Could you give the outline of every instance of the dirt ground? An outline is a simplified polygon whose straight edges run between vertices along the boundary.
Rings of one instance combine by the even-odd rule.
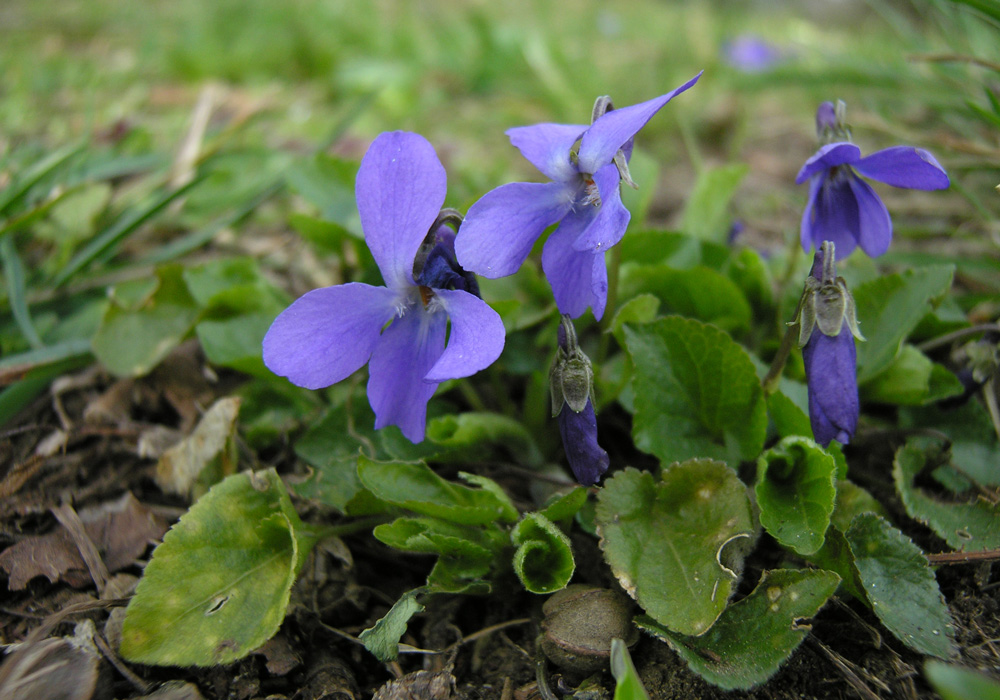
[[[0,436],[0,464],[6,464],[0,484],[0,541],[5,549],[30,541],[37,546],[5,578],[0,617],[3,642],[28,641],[11,647],[0,675],[0,696],[6,698],[105,698],[346,700],[356,698],[541,699],[536,642],[543,598],[527,593],[513,581],[496,584],[510,595],[434,597],[411,623],[405,642],[441,654],[403,654],[397,663],[382,665],[351,638],[380,618],[402,591],[421,585],[433,561],[395,552],[365,534],[348,537],[351,565],[334,549],[317,549],[294,590],[287,618],[279,633],[259,651],[230,666],[188,669],[145,667],[127,664],[115,654],[124,606],[156,539],[189,507],[185,500],[164,494],[153,481],[154,459],[140,455],[153,431],[188,431],[201,405],[232,390],[239,377],[223,375],[214,383],[204,382],[198,350],[189,346],[144,380],[115,381],[96,369],[87,369],[60,381]],[[923,659],[891,637],[868,610],[845,595],[836,597],[812,620],[813,632],[769,682],[751,692],[723,692],[699,679],[664,643],[645,636],[631,654],[653,700],[713,698],[907,698],[936,698],[921,674]],[[1000,578],[993,563],[987,562],[939,567],[938,579],[953,616],[964,664],[1000,673]],[[886,503],[890,517],[928,553],[947,551],[942,541],[905,516],[893,493],[888,446],[860,443],[848,450],[853,476]],[[543,661],[545,679],[555,696],[592,700],[611,697],[615,682],[607,670],[586,681]],[[576,533],[577,582],[614,586],[594,538]],[[739,595],[750,591],[763,570],[783,565],[782,551],[765,537],[749,560]],[[263,456],[243,447],[242,466],[274,465],[287,474],[297,467],[289,447]],[[331,517],[302,503],[304,520]]]

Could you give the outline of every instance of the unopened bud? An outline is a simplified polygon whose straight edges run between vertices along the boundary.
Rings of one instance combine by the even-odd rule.
[[[556,358],[550,371],[550,386],[553,416],[558,416],[565,404],[575,413],[583,411],[588,401],[593,399],[593,373],[591,361],[579,348],[575,331],[572,321],[568,315],[562,315],[558,332],[559,342]]]

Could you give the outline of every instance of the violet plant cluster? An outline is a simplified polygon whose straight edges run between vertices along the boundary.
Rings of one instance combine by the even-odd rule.
[[[505,333],[501,318],[481,297],[475,275],[496,279],[516,273],[539,238],[554,226],[542,249],[541,264],[561,316],[556,362],[550,375],[553,404],[568,460],[578,482],[595,485],[609,466],[608,453],[598,445],[590,360],[579,350],[572,321],[590,310],[597,321],[605,314],[608,295],[607,251],[623,238],[631,217],[621,200],[621,184],[635,187],[628,169],[635,135],[668,102],[697,83],[700,73],[674,90],[646,102],[615,110],[609,98],[598,98],[590,125],[546,123],[508,129],[509,141],[550,181],[505,184],[485,194],[465,215],[443,208],[447,176],[431,144],[420,135],[404,132],[382,133],[362,159],[356,182],[356,198],[365,237],[386,286],[349,283],[314,290],[302,296],[276,318],[263,340],[263,360],[273,372],[304,388],[317,389],[342,381],[367,364],[369,368],[367,394],[379,428],[395,424],[412,443],[424,440],[428,402],[441,382],[470,376],[494,363],[504,349]],[[843,108],[824,102],[816,115],[821,147],[802,167],[796,182],[811,184],[802,220],[800,241],[806,250],[816,247],[816,257],[796,321],[807,374],[810,418],[817,443],[849,442],[858,421],[855,338],[861,338],[849,293],[833,265],[858,247],[872,257],[887,251],[893,230],[885,205],[859,174],[900,188],[939,189],[949,185],[945,172],[929,152],[899,145],[862,158],[843,122]]]

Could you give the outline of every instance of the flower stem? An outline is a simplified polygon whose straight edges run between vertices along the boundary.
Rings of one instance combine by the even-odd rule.
[[[1000,324],[990,323],[986,324],[981,324],[962,329],[928,340],[916,346],[924,353],[965,337],[993,331],[994,332],[1000,332]]]
[[[375,526],[392,520],[394,516],[384,515],[361,518],[344,524],[321,527],[303,534],[310,534],[318,540],[322,540],[336,537],[340,537],[358,532],[370,530]]]
[[[793,316],[794,321],[788,324],[780,345],[767,374],[762,381],[762,387],[765,397],[774,393],[777,389],[780,378],[792,347],[798,335],[799,327],[799,316],[805,297],[804,293],[798,303]]]

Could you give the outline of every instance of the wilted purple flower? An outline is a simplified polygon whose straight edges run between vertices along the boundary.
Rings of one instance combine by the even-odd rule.
[[[496,361],[505,343],[501,317],[479,298],[475,279],[454,262],[453,234],[440,224],[448,215],[438,216],[446,194],[446,174],[429,141],[414,133],[392,132],[377,136],[362,161],[356,180],[356,198],[366,240],[387,287],[351,283],[314,290],[301,297],[277,317],[263,340],[263,361],[274,372],[305,388],[316,389],[338,383],[369,362],[368,398],[376,416],[375,428],[397,425],[408,439],[416,443],[424,438],[427,403],[440,382],[471,375]],[[451,327],[446,348],[445,341],[449,318]]]
[[[596,417],[593,405],[593,373],[590,360],[578,346],[574,327],[569,315],[563,315],[558,331],[558,346],[556,359],[550,371],[550,385],[552,404],[552,415],[557,417],[560,433],[568,461],[577,481],[584,485],[596,484],[609,465],[609,455],[598,445]]]
[[[859,245],[870,258],[886,253],[892,237],[892,224],[887,209],[877,194],[858,174],[896,187],[925,190],[946,189],[950,183],[946,172],[931,154],[925,150],[907,146],[898,146],[878,151],[862,158],[860,149],[850,142],[850,135],[843,122],[843,103],[839,101],[837,109],[831,102],[823,102],[817,112],[817,131],[823,145],[804,165],[797,175],[796,184],[810,182],[809,199],[801,220],[801,243],[806,251],[819,247],[824,240],[834,241],[839,258],[845,258]]]
[[[490,191],[470,208],[456,243],[458,262],[465,268],[490,279],[514,274],[528,256],[536,240],[551,224],[560,223],[544,245],[541,263],[560,311],[575,318],[583,314],[590,305],[597,320],[603,315],[607,294],[607,272],[603,254],[623,237],[631,215],[621,202],[620,181],[633,185],[627,167],[635,134],[676,95],[693,86],[701,74],[661,97],[622,109],[611,109],[610,98],[598,98],[591,126],[543,123],[506,131],[513,145],[552,182],[542,183],[510,183]]]
[[[808,387],[810,421],[815,441],[825,447],[834,439],[843,444],[847,444],[855,431],[859,414],[859,404],[856,375],[856,356],[855,339],[864,340],[858,329],[854,303],[843,279],[836,276],[834,244],[826,240],[815,255],[812,269],[803,296],[799,318],[799,341],[802,351]]]

